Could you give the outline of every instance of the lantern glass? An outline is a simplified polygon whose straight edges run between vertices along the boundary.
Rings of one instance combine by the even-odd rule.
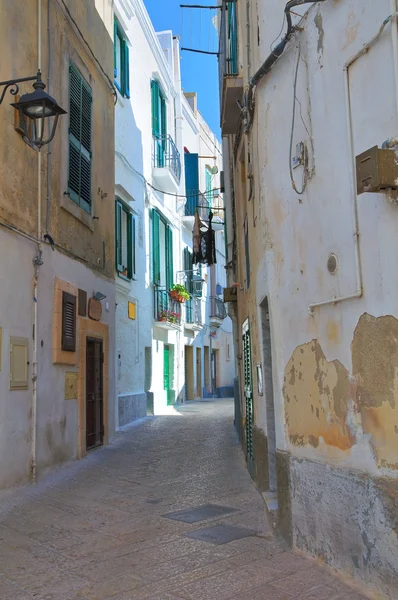
[[[24,113],[30,118],[35,119],[45,117],[50,117],[55,115],[55,111],[50,107],[46,106],[44,102],[39,104],[30,106],[26,106],[24,109]]]

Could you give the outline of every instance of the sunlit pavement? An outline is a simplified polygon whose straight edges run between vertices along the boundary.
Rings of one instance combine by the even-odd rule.
[[[113,444],[90,454],[84,459],[62,469],[37,485],[0,500],[0,600],[7,600],[217,600],[357,600],[363,598],[314,563],[286,551],[282,543],[273,538],[264,510],[263,500],[251,482],[233,428],[233,403],[230,399],[191,403],[168,415],[146,419],[118,434]],[[187,516],[168,518],[163,515],[186,509],[197,509],[203,505],[210,505]],[[209,528],[207,542],[187,536]],[[216,545],[209,540],[213,534],[217,542],[225,542],[224,536],[249,536]],[[211,517],[212,511],[224,510],[224,514]]]

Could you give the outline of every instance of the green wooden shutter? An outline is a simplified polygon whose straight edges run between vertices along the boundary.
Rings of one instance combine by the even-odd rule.
[[[126,40],[122,40],[123,63],[123,72],[124,70],[123,77],[123,94],[126,98],[130,98],[130,89],[129,66],[129,48]]]
[[[158,138],[160,135],[160,125],[159,102],[159,94],[160,92],[159,87],[156,81],[152,80],[151,84],[152,96],[152,132],[154,136]]]
[[[115,234],[116,247],[115,251],[116,255],[116,268],[118,272],[123,272],[122,255],[122,204],[118,201],[116,201],[115,212]]]
[[[133,275],[133,216],[130,212],[127,215],[127,251],[128,255],[127,266],[127,275],[130,280]]]
[[[134,215],[131,215],[132,223],[132,278],[136,279],[136,219]]]
[[[243,325],[242,337],[243,339],[243,356],[244,378],[244,386],[246,410],[246,447],[248,463],[250,469],[253,465],[253,425],[254,421],[253,398],[252,371],[251,348],[251,341],[249,323],[247,319]]]
[[[160,102],[161,110],[161,134],[164,140],[165,143],[165,139],[167,135],[167,119],[166,102],[164,98],[160,93],[160,90],[159,93]]]
[[[152,267],[153,285],[160,285],[160,219],[159,215],[154,208],[152,211]]]
[[[69,106],[70,110],[69,119],[69,169],[68,188],[70,198],[82,207],[86,212],[91,212],[91,146],[92,110],[92,94],[91,89],[74,65],[70,65],[69,90]]]
[[[114,78],[116,79],[118,74],[117,71],[117,39],[118,33],[117,22],[115,18],[114,21]]]
[[[167,225],[166,228],[166,286],[169,290],[171,286],[174,282],[173,263],[173,232],[171,227]]]

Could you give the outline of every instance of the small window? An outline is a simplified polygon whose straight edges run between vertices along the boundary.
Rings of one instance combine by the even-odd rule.
[[[24,338],[16,338],[10,337],[10,390],[27,390],[29,386],[28,375],[28,340]]]
[[[62,311],[62,350],[65,351],[76,352],[76,296],[66,292],[63,292]]]
[[[123,97],[130,98],[129,79],[129,48],[122,28],[115,17],[114,24],[114,81],[117,88]]]
[[[135,217],[124,203],[117,199],[116,204],[116,268],[120,277],[127,279],[136,279],[136,221]]]

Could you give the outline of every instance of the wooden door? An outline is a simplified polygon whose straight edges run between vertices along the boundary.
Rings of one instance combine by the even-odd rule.
[[[87,450],[103,444],[104,433],[103,398],[103,361],[102,340],[88,339],[86,347],[86,446]]]

